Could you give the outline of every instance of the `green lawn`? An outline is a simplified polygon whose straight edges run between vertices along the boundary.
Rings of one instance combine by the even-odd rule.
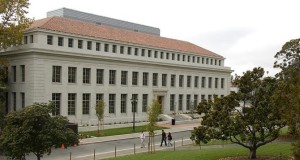
[[[199,150],[199,149],[180,150],[172,151],[158,151],[154,154],[142,153],[134,155],[131,155],[114,158],[116,160],[157,160],[155,159],[164,160],[182,159],[187,160],[216,160],[220,158],[228,157],[233,156],[247,156],[248,152],[248,150],[240,146],[232,145],[225,145],[225,147],[223,148],[212,148]],[[267,156],[288,157],[292,155],[291,150],[291,143],[289,142],[274,142],[261,147],[257,150],[257,156]]]
[[[132,131],[132,127],[126,127],[122,128],[106,129],[103,131],[102,130],[100,137],[105,136],[110,136],[117,135],[128,134],[133,133]],[[89,136],[93,136],[98,137],[98,131],[88,131],[86,132],[80,132],[79,134],[85,135],[84,136],[84,138],[87,134]],[[146,131],[146,125],[142,125],[144,126],[136,126],[135,129],[135,133],[139,133],[143,131]],[[156,130],[167,129],[169,128],[156,126],[155,129]]]

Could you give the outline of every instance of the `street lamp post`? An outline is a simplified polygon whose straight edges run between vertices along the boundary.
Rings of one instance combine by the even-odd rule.
[[[133,111],[133,132],[135,132],[135,119],[136,105],[138,100],[134,95],[134,98],[133,96],[131,100]]]

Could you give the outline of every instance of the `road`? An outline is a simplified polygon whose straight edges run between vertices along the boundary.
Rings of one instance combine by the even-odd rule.
[[[140,140],[138,137],[133,139],[126,139],[115,141],[103,142],[90,144],[80,145],[76,147],[69,147],[66,149],[56,148],[58,149],[52,149],[51,155],[44,155],[43,160],[70,160],[70,155],[72,160],[93,160],[94,156],[94,149],[95,151],[95,155],[96,159],[100,159],[110,157],[115,157],[115,146],[116,150],[117,156],[128,154],[134,154],[134,149],[136,153],[140,152],[144,152],[148,151],[148,148],[140,148]],[[191,142],[189,138],[191,135],[190,131],[184,131],[182,132],[172,133],[173,139],[175,141],[176,146],[181,146],[183,139],[183,143],[186,144]],[[156,135],[155,138],[156,150],[165,149],[172,149],[169,147],[159,147],[161,139],[161,135]],[[32,160],[36,159],[35,155],[26,156],[26,160]],[[146,136],[146,144],[149,142]],[[133,148],[135,144],[135,149]]]

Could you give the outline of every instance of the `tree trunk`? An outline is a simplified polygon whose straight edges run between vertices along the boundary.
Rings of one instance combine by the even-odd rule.
[[[256,159],[256,148],[252,148],[250,149],[249,150],[249,154],[248,158],[251,159]]]
[[[41,155],[38,153],[37,155],[36,153],[37,159],[38,160],[42,159],[41,158]]]
[[[98,120],[98,136],[100,136],[100,120]]]

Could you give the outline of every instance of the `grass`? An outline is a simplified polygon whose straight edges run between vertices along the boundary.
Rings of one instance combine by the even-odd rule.
[[[83,135],[83,137],[89,137],[91,136],[98,137],[111,136],[116,135],[129,134],[133,133],[132,130],[132,127],[123,127],[125,128],[120,128],[106,129],[102,131],[100,131],[100,136],[98,136],[98,131],[92,131],[80,132],[79,134]],[[139,133],[143,131],[146,131],[146,125],[141,125],[143,126],[137,126],[136,125],[135,130],[134,134],[135,133]],[[155,130],[167,129],[169,128],[157,126],[156,125]]]
[[[223,148],[208,148],[200,150],[199,149],[181,150],[176,150],[176,152],[172,151],[158,151],[153,154],[143,153],[132,155],[125,156],[114,158],[116,160],[153,160],[157,159],[162,160],[181,159],[190,160],[215,160],[226,157],[245,156],[247,156],[248,152],[249,151],[245,148],[240,146],[232,145],[225,145],[225,147]],[[288,157],[292,155],[291,150],[291,143],[289,142],[275,142],[263,146],[258,149],[257,152],[257,156],[269,156],[284,157]]]

